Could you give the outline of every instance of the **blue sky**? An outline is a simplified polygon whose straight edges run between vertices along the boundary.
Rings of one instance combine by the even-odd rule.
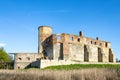
[[[99,37],[99,39],[111,42],[111,46],[113,49],[116,55],[116,57],[120,59],[120,52],[119,54],[120,48],[120,0],[0,0],[0,46],[4,46],[5,50],[8,52],[37,52],[38,46],[37,44],[38,40],[38,26],[44,25],[51,26],[52,26],[53,30],[53,33],[67,33],[74,34],[78,35],[79,31],[83,31],[84,35],[93,38]]]

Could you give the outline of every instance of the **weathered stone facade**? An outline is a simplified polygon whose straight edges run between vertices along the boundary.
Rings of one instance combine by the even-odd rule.
[[[52,34],[52,28],[47,26],[40,26],[38,29],[38,54],[16,54],[15,57],[15,69],[22,68],[28,67],[26,66],[29,64],[31,64],[31,66],[36,66],[42,68],[44,64],[44,66],[45,68],[45,65],[48,66],[51,64],[54,65],[69,64],[73,64],[78,62],[81,63],[85,62],[90,63],[104,63],[115,62],[115,56],[110,46],[110,42],[99,40],[98,37],[95,39],[89,38],[84,36],[82,32],[79,32],[79,35],[65,34],[66,33],[58,34]],[[32,60],[28,60],[20,59],[22,60],[18,59],[21,57],[22,58],[26,57],[25,58],[29,57]]]
[[[16,69],[21,69],[29,67],[31,63],[35,62],[39,57],[37,53],[17,53],[13,56],[15,56],[14,67]]]
[[[103,41],[98,39],[98,37],[95,39],[89,38],[84,36],[82,32],[79,33],[79,36],[75,35],[62,33],[63,34],[52,34],[52,29],[51,27],[44,26],[40,27],[39,28],[39,51],[42,51],[38,53],[42,55],[41,58],[48,59],[59,60],[57,59],[62,60],[74,60],[72,61],[76,60],[82,62],[114,62],[115,60],[114,54],[110,46],[110,42]]]

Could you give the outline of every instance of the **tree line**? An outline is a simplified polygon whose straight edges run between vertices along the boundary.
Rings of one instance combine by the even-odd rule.
[[[0,49],[0,69],[9,69],[13,68],[13,63],[12,59],[9,55],[4,49],[2,46]]]

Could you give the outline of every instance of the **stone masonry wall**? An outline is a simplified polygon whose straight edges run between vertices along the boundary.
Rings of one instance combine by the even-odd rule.
[[[50,66],[60,65],[64,65],[77,64],[79,62],[73,62],[69,60],[68,61],[64,60],[40,60],[40,68],[44,68]]]
[[[14,60],[15,59],[14,65],[14,69],[22,69],[26,67],[31,63],[37,60],[37,57],[39,60],[39,55],[36,53],[16,53],[15,56]]]
[[[98,62],[100,63],[96,62],[84,62],[74,61],[66,60],[68,61],[64,60],[40,60],[40,68],[44,68],[50,66],[63,65],[77,64],[113,64],[115,63],[111,63],[107,62],[108,63],[102,62]]]
[[[92,39],[87,37],[85,37],[82,35],[83,36],[79,36],[68,34],[64,34],[65,33],[61,34],[53,34],[52,36],[52,40],[51,40],[53,43],[53,59],[59,60],[57,59],[66,60],[76,60],[83,61],[96,62],[109,62],[109,59],[110,57],[114,57],[114,55],[112,51],[111,51],[113,55],[112,54],[109,58],[109,56],[110,43],[108,42],[99,40],[98,37],[96,39]],[[100,56],[102,60],[100,61],[100,57],[99,59]],[[86,50],[85,49],[85,45],[86,46]],[[86,55],[85,52],[87,50]],[[86,59],[88,58],[88,60],[84,60]],[[114,59],[113,62],[115,61]],[[98,53],[99,51],[99,55]]]
[[[84,44],[79,44],[81,43],[77,44],[69,44],[70,46],[69,56],[69,60],[74,60],[83,62],[84,60]]]
[[[88,55],[89,59],[88,61],[91,62],[98,62],[98,48],[95,46],[91,45],[87,45],[87,49],[88,53],[89,57]]]

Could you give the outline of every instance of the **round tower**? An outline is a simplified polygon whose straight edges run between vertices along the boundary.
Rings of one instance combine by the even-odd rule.
[[[48,26],[39,26],[38,29],[38,54],[42,54],[43,50],[44,41],[51,35],[52,35],[52,27]]]

